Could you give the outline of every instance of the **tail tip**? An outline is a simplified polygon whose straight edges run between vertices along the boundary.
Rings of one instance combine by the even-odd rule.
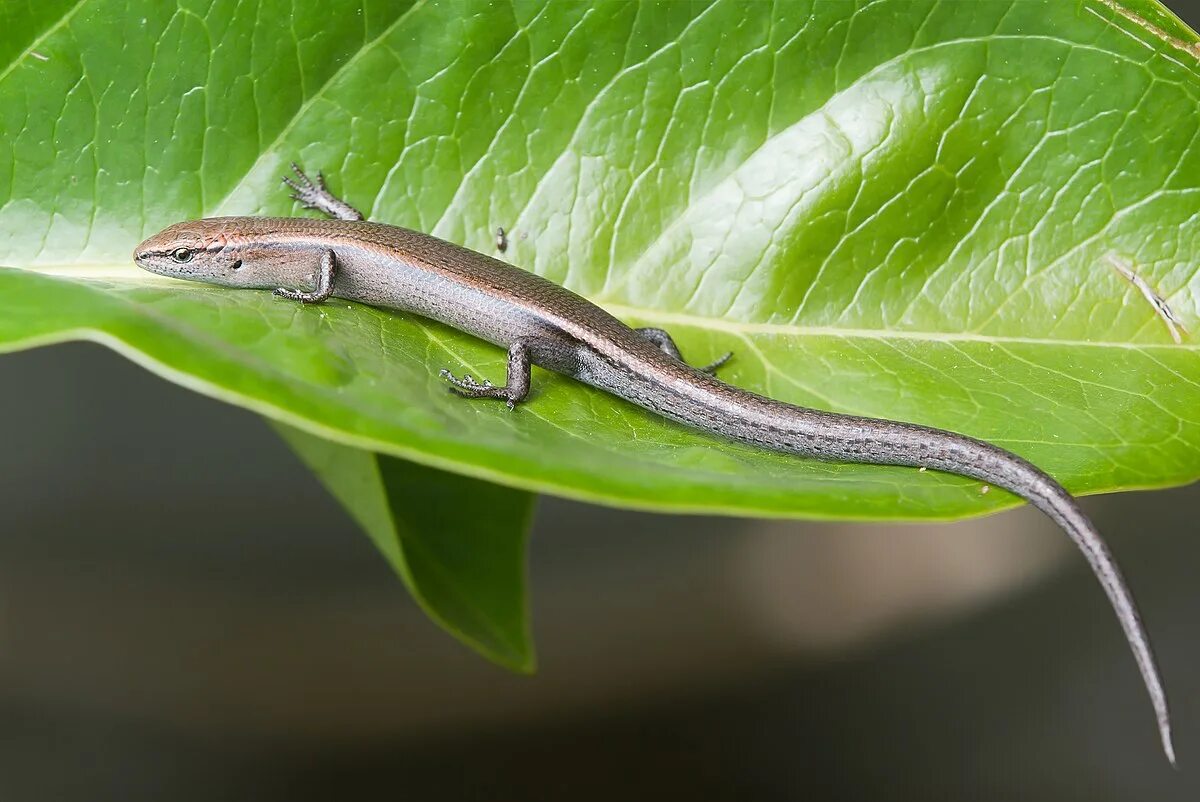
[[[1172,768],[1178,770],[1178,765],[1169,721],[1163,720],[1160,724],[1160,736],[1164,753]]]

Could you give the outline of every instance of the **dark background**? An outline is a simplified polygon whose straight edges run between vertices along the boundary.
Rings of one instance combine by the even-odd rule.
[[[170,386],[97,346],[74,345],[0,357],[0,800],[611,799],[634,798],[1191,800],[1200,798],[1200,538],[1196,537],[1200,487],[1087,499],[1141,601],[1173,702],[1181,769],[1173,772],[1160,754],[1150,707],[1117,625],[1092,575],[1051,524],[1027,510],[945,526],[830,525],[636,514],[547,499],[539,510],[530,564],[541,669],[533,679],[511,676],[461,647],[424,618],[381,558],[276,437],[255,416]],[[1173,0],[1174,10],[1196,27],[1200,11],[1195,0]]]

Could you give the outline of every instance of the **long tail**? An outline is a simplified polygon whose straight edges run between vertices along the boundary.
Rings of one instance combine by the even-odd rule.
[[[1134,598],[1111,552],[1100,534],[1069,493],[1051,477],[1018,456],[992,445],[950,433],[938,432],[959,442],[958,449],[970,450],[976,458],[965,465],[961,460],[950,460],[940,465],[931,460],[929,467],[986,481],[1023,497],[1061,526],[1083,554],[1108,597],[1132,651],[1155,713],[1163,750],[1172,767],[1176,765],[1168,703],[1153,651]]]
[[[772,450],[831,461],[923,467],[981,480],[1021,496],[1060,525],[1083,553],[1109,599],[1130,646],[1154,708],[1164,753],[1174,767],[1175,758],[1167,699],[1152,650],[1132,594],[1103,538],[1067,491],[1051,477],[1021,457],[991,444],[955,433],[907,423],[836,414],[789,405],[736,388],[682,366],[669,404],[654,398],[655,386],[633,387],[625,397],[682,422]]]

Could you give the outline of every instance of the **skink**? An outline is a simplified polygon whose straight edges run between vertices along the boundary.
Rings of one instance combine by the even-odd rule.
[[[725,358],[703,369],[687,365],[668,332],[651,328],[634,329],[572,291],[509,264],[419,232],[365,220],[358,211],[329,192],[320,174],[312,182],[293,164],[297,177],[284,179],[296,200],[335,219],[223,217],[177,223],[146,240],[134,252],[136,264],[154,273],[235,288],[272,289],[279,297],[315,304],[334,296],[430,318],[508,349],[507,381],[501,387],[441,371],[452,390],[463,397],[500,399],[512,408],[527,397],[532,364],[561,373],[686,425],[774,451],[824,460],[927,468],[980,480],[1020,495],[1059,524],[1081,550],[1109,598],[1134,655],[1155,712],[1164,753],[1175,763],[1167,701],[1150,644],[1133,598],[1105,542],[1068,492],[1046,473],[1013,453],[964,435],[908,423],[831,413],[785,404],[721,382],[712,374]]]

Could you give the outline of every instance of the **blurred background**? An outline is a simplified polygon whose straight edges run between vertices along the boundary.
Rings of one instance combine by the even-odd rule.
[[[5,445],[0,460],[0,800],[316,800],[390,797],[439,800],[668,798],[857,799],[1196,799],[1200,781],[1200,698],[1198,487],[1086,499],[1139,595],[1173,700],[1182,770],[1171,771],[1160,753],[1148,702],[1114,617],[1087,566],[1047,518],[1026,509],[953,525],[884,525],[777,522],[638,514],[549,499],[540,505],[530,564],[541,670],[533,678],[513,676],[477,657],[426,620],[384,561],[265,424],[252,415],[176,388],[97,346],[78,344],[0,358],[0,409]]]
[[[1195,800],[1200,794],[1200,541],[1195,520],[1200,487],[1089,498],[1084,503],[1111,542],[1141,603],[1173,702],[1181,770],[1172,772],[1160,752],[1149,703],[1110,607],[1084,562],[1052,523],[1027,509],[952,525],[828,524],[646,515],[548,499],[540,504],[532,547],[531,578],[540,669],[535,677],[516,677],[483,661],[426,620],[381,557],[275,435],[257,417],[169,385],[98,346],[72,345],[0,357],[0,801],[30,800],[615,799],[912,799]],[[1200,3],[1174,1],[1172,8],[1196,27]]]

